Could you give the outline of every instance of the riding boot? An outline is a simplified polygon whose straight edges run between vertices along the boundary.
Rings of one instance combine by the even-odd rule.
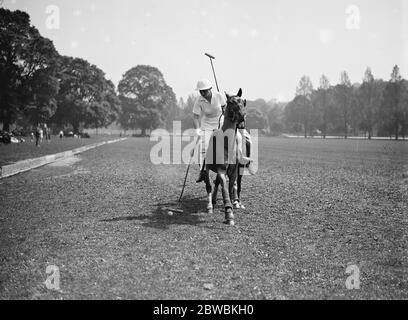
[[[205,181],[206,177],[205,162],[204,160],[202,167],[200,171],[199,176],[196,182],[197,183],[199,183]]]

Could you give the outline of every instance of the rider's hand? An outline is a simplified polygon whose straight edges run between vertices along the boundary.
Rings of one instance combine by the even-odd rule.
[[[196,128],[198,129],[195,129],[195,135],[197,136],[201,136],[203,133],[201,129],[200,128]]]

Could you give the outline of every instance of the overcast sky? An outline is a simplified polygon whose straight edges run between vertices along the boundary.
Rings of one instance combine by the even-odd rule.
[[[208,52],[216,57],[214,65],[221,90],[233,93],[242,87],[246,98],[253,100],[258,98],[288,100],[293,98],[297,84],[302,75],[309,75],[316,88],[322,73],[326,74],[333,85],[339,81],[341,71],[346,70],[353,82],[360,82],[367,66],[371,67],[375,77],[389,79],[393,65],[398,64],[404,77],[408,78],[408,0],[236,0],[232,1],[212,0],[56,0],[0,0],[6,8],[13,10],[20,9],[29,13],[33,24],[39,29],[42,35],[52,39],[60,54],[84,58],[101,68],[116,85],[127,70],[136,65],[145,64],[157,67],[163,74],[166,81],[173,89],[178,98],[185,98],[194,91],[197,80],[203,78],[213,79],[210,63],[204,53]],[[59,9],[59,29],[55,19],[56,11],[54,5]]]

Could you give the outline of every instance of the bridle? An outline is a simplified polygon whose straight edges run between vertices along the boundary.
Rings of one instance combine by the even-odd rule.
[[[225,111],[228,107],[228,102],[227,100],[227,104],[219,118],[218,123],[218,129],[222,128],[221,127],[221,117],[224,116],[224,120],[226,118],[228,118],[230,121],[235,122],[235,119],[230,117],[227,117]],[[244,119],[238,122],[236,128],[236,129],[240,128],[245,128],[246,121],[245,123],[245,117]],[[240,125],[243,123],[243,126]]]

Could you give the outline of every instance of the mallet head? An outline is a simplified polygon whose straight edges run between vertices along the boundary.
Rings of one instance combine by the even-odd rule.
[[[204,54],[209,57],[211,59],[215,59],[215,57],[207,53]]]

